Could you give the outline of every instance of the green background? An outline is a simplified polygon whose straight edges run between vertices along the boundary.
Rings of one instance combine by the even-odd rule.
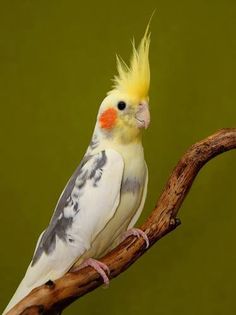
[[[144,138],[144,145],[150,176],[148,197],[141,221],[150,213],[172,169],[180,157],[189,146],[220,128],[236,126],[236,90],[235,86],[236,60],[236,0],[209,0],[187,1],[182,0],[130,1],[37,1],[0,1],[0,4],[0,177],[1,218],[0,241],[0,309],[4,308],[22,277],[30,260],[38,235],[47,225],[56,202],[66,182],[78,164],[89,143],[99,105],[112,84],[110,80],[115,72],[115,53],[119,53],[127,60],[131,50],[130,40],[134,37],[139,40],[154,9],[157,9],[151,24],[152,37],[150,57],[152,79],[151,83],[150,102],[152,123]],[[109,290],[99,289],[87,295],[66,310],[64,314],[130,314],[187,315],[236,314],[235,294],[236,290],[236,230],[236,188],[235,184],[236,166],[236,151],[226,153],[207,164],[197,178],[179,214],[183,224],[174,232],[164,238],[126,272],[111,282]]]

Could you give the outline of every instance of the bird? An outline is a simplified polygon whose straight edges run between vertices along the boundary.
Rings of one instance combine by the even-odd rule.
[[[148,177],[148,170],[145,160],[142,139],[143,130],[148,128],[150,121],[149,98],[150,76],[149,54],[150,40],[149,24],[137,47],[133,39],[131,57],[128,65],[121,57],[116,54],[117,73],[113,78],[113,85],[101,103],[98,112],[92,139],[79,165],[67,183],[58,201],[48,226],[39,237],[33,256],[24,277],[3,313],[4,315],[32,291],[31,290],[49,281],[53,281],[61,277],[74,266],[80,268],[91,266],[99,273],[105,285],[109,283],[109,267],[98,260],[125,238],[132,235],[143,239],[148,248],[149,242],[146,232],[134,227],[143,209],[147,193]]]

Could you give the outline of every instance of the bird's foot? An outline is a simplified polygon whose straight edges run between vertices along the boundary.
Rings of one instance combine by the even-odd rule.
[[[78,267],[77,271],[85,267],[89,266],[96,270],[100,275],[102,278],[105,285],[108,286],[109,284],[109,279],[110,271],[109,267],[105,264],[95,259],[91,258],[90,258],[86,260]]]
[[[146,248],[148,248],[150,244],[149,241],[148,237],[146,233],[140,229],[136,228],[134,228],[127,230],[123,235],[122,240],[123,240],[128,237],[131,236],[136,236],[138,238],[142,237],[145,241],[146,245]]]

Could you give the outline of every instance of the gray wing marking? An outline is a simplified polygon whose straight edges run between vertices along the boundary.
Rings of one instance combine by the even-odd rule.
[[[48,255],[53,252],[56,246],[56,236],[60,239],[65,242],[69,239],[69,242],[73,242],[73,238],[68,238],[67,231],[72,225],[74,219],[76,215],[79,211],[79,196],[88,179],[93,180],[93,186],[96,187],[98,183],[102,176],[103,168],[105,166],[107,159],[105,152],[106,151],[102,151],[95,156],[85,155],[85,156],[76,170],[70,179],[61,196],[58,202],[55,210],[49,225],[43,234],[40,240],[33,257],[31,265],[32,267],[38,261],[43,253]],[[94,159],[91,169],[85,167],[86,163],[92,159]],[[73,209],[72,214],[69,215],[65,213],[66,208]]]
[[[143,183],[138,180],[138,179],[134,177],[135,178],[131,178],[127,177],[122,183],[122,187],[121,189],[122,193],[132,193],[134,194],[140,190]]]
[[[96,134],[94,135],[93,136],[89,146],[89,149],[94,150],[99,145],[99,141],[97,135]]]

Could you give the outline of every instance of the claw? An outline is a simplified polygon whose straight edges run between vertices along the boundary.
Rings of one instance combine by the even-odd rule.
[[[149,241],[148,237],[146,233],[140,229],[136,228],[132,228],[132,229],[126,231],[123,236],[123,240],[128,237],[131,236],[136,236],[138,238],[142,237],[145,241],[146,245],[146,249],[148,248],[150,244]]]
[[[99,261],[92,258],[89,258],[81,264],[77,270],[79,270],[85,267],[89,266],[96,270],[100,275],[102,278],[105,285],[108,286],[109,284],[109,280],[108,276],[110,275],[110,271],[109,267],[105,264]]]

